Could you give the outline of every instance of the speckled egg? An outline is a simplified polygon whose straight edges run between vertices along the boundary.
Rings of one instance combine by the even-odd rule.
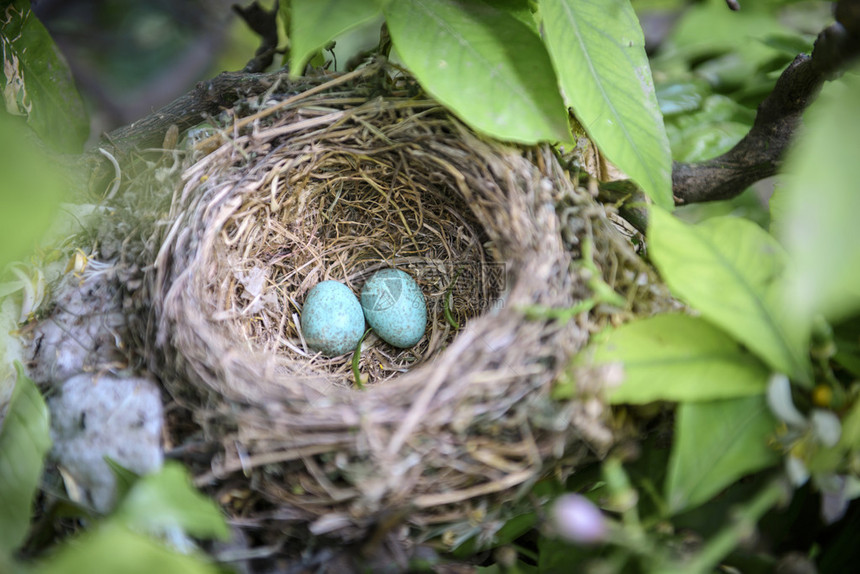
[[[365,284],[361,292],[361,304],[367,321],[379,337],[395,347],[407,348],[416,344],[424,334],[427,322],[427,311],[424,296],[414,279],[405,272],[394,269],[384,269],[373,274]]]
[[[337,356],[354,350],[364,333],[365,321],[361,306],[357,298],[347,286],[337,281],[328,280],[315,285],[309,292],[305,300],[301,317],[302,335],[310,348],[327,356]]]

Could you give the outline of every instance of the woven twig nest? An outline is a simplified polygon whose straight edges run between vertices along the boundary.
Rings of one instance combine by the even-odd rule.
[[[222,117],[223,130],[206,132],[189,154],[167,216],[155,221],[153,236],[144,241],[151,260],[135,300],[151,310],[150,321],[138,331],[150,367],[194,414],[206,434],[224,447],[198,482],[204,485],[239,476],[266,500],[267,516],[308,525],[311,532],[349,541],[366,534],[386,515],[426,533],[444,524],[463,537],[486,529],[504,508],[500,501],[514,498],[565,456],[572,463],[610,444],[599,402],[554,402],[550,389],[572,355],[585,344],[591,325],[586,313],[576,319],[527,318],[535,308],[567,308],[590,294],[573,261],[579,239],[588,235],[598,262],[620,277],[625,265],[614,253],[628,249],[589,194],[575,188],[551,147],[522,147],[500,144],[475,135],[436,103],[418,96],[414,84],[370,70],[356,78],[329,79],[301,93],[276,93],[238,105]],[[303,301],[310,287],[327,278],[342,281],[357,293],[370,271],[387,266],[402,269],[416,278],[427,301],[429,324],[424,338],[412,349],[397,349],[370,335],[358,361],[367,388],[356,389],[350,355],[326,359],[306,347],[298,329]],[[244,504],[224,491],[220,498],[236,513],[251,517],[262,505]],[[380,77],[389,84],[379,95]]]

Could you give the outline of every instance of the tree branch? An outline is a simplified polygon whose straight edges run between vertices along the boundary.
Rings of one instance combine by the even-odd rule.
[[[99,151],[99,147],[106,150],[122,163],[150,148],[161,148],[166,132],[175,125],[180,133],[201,123],[208,116],[215,116],[239,100],[263,94],[280,80],[288,90],[289,79],[285,71],[267,74],[236,72],[224,72],[210,80],[199,82],[194,89],[151,114],[127,126],[121,127],[103,136],[97,146],[84,154],[83,158],[76,156],[68,161],[70,166],[84,166],[84,170],[89,176],[86,181],[77,182],[76,186],[85,190],[89,188],[100,190],[107,188],[109,183],[115,176],[114,168]]]
[[[780,167],[785,154],[801,121],[802,113],[815,98],[824,82],[834,78],[860,54],[860,0],[840,0],[835,9],[837,21],[819,34],[811,55],[800,54],[781,75],[771,93],[760,105],[751,131],[733,148],[715,159],[693,164],[675,162],[673,166],[673,192],[677,205],[727,199],[737,196],[753,183],[775,174]]]

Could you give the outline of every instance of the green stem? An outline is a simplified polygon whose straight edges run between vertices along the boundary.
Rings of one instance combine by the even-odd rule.
[[[778,504],[784,501],[790,494],[783,480],[775,480],[766,486],[749,502],[736,508],[729,524],[713,536],[692,560],[681,565],[676,565],[665,570],[667,574],[696,573],[707,574],[714,571],[715,567],[751,533],[763,515]]]
[[[587,282],[594,295],[595,301],[608,304],[623,308],[627,305],[627,301],[608,284],[603,279],[601,274],[593,260],[593,244],[590,237],[586,237],[582,239],[581,250],[581,259],[580,264],[582,268],[590,271],[590,277]]]
[[[369,327],[361,337],[354,351],[351,364],[355,382],[360,391],[365,389],[359,367],[361,350],[363,341],[371,329]]]
[[[445,319],[453,329],[458,330],[460,326],[458,321],[453,316],[450,306],[452,298],[452,294],[454,286],[461,272],[461,270],[456,273],[454,278],[446,291],[443,301],[443,311]]]

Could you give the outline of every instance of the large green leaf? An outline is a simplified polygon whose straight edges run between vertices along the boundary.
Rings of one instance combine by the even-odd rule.
[[[566,108],[561,97],[549,57],[538,35],[525,23],[507,11],[478,0],[397,0],[388,4],[384,10],[392,40],[399,55],[427,91],[472,127],[497,138],[527,143],[542,141],[566,141],[571,139]]]
[[[177,552],[143,534],[131,531],[112,520],[91,529],[70,543],[64,545],[34,570],[39,574],[65,574],[75,572],[91,572],[137,574],[215,574],[223,572],[201,555],[185,555]]]
[[[65,62],[47,31],[31,11],[29,0],[14,0],[6,5],[0,13],[0,45],[3,57],[3,73],[0,77],[0,84],[3,88],[6,110],[14,115],[25,115],[29,124],[40,137],[60,151],[71,153],[79,152],[89,133],[87,114]]]
[[[293,75],[301,75],[306,64],[313,54],[341,33],[371,20],[380,13],[380,0],[291,0],[290,51],[290,70]]]
[[[615,363],[624,364],[624,379],[622,385],[609,392],[609,400],[613,403],[645,403],[658,400],[681,401],[698,401],[761,394],[766,390],[769,370],[726,333],[700,318],[677,314],[665,314],[639,320],[606,331],[595,337],[589,349],[580,355],[578,362],[589,361],[597,365]]]
[[[655,203],[666,209],[672,209],[671,154],[654,88],[639,21],[628,0],[540,0],[547,45],[566,99],[582,125],[604,155],[638,184]]]
[[[36,148],[27,137],[30,129],[0,111],[0,172],[2,179],[0,187],[0,270],[9,262],[23,257],[34,248],[54,218],[66,185],[52,164],[45,161],[44,152]]]
[[[648,234],[650,255],[672,291],[707,318],[747,346],[774,370],[782,372],[803,383],[809,382],[809,366],[806,352],[807,334],[795,313],[783,306],[784,295],[785,255],[780,245],[766,232],[752,222],[734,217],[715,217],[697,225],[686,224],[660,209],[652,209]]]
[[[32,381],[24,375],[21,365],[16,363],[18,374],[16,385],[0,433],[0,556],[9,556],[24,540],[28,532],[34,496],[37,490],[43,467],[45,457],[51,446],[48,409],[38,389]]]
[[[810,318],[819,313],[836,322],[860,311],[860,226],[856,220],[860,209],[860,194],[857,189],[860,178],[860,163],[857,156],[860,144],[860,77],[847,74],[843,81],[830,86],[812,106],[806,116],[806,131],[788,158],[785,170],[789,175],[780,198],[784,213],[775,226],[794,266],[788,292],[788,307]]]
[[[150,532],[168,531],[177,528],[199,538],[227,538],[229,531],[221,513],[213,501],[200,494],[191,484],[187,473],[180,464],[168,462],[159,472],[141,477],[131,488],[117,510],[114,518],[135,529]]]
[[[764,396],[755,396],[708,402],[684,403],[679,406],[676,415],[675,437],[669,464],[665,492],[670,512],[677,513],[699,505],[742,476],[775,465],[779,460],[779,454],[767,445],[777,424],[767,406]]]

